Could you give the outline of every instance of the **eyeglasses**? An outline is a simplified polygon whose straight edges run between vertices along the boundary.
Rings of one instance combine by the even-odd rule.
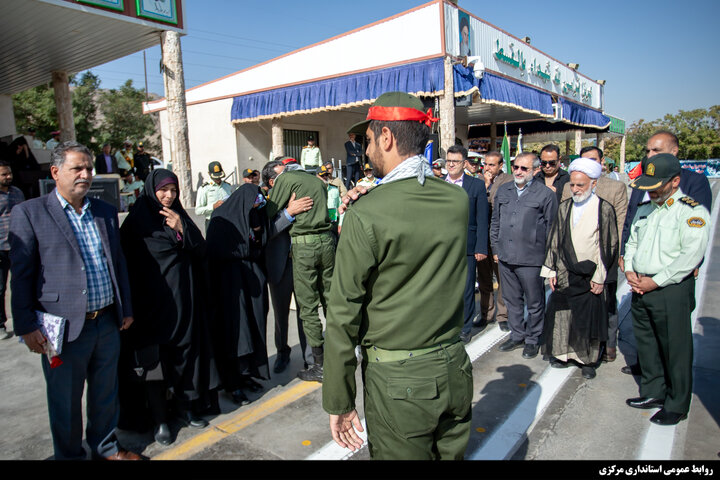
[[[462,160],[446,160],[446,164],[457,164],[462,162]]]
[[[514,170],[518,170],[519,169],[524,172],[527,172],[531,169],[528,167],[516,165],[512,165],[512,169]]]
[[[557,165],[557,161],[541,161],[541,166],[553,166],[553,167]]]

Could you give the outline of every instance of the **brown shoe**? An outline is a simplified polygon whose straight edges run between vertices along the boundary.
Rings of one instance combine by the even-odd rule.
[[[104,458],[106,460],[142,460],[142,457],[136,453],[124,450],[119,450],[115,454]]]

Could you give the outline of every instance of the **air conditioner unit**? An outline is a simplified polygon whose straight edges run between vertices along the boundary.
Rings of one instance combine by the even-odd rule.
[[[554,122],[558,122],[563,120],[562,111],[562,105],[559,103],[554,103],[552,104],[553,110],[553,119],[552,119],[548,121]]]

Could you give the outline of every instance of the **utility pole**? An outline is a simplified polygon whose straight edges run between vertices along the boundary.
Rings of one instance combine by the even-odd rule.
[[[171,158],[174,173],[178,176],[180,191],[180,200],[187,209],[196,203],[192,197],[192,175],[189,154],[188,124],[185,93],[184,72],[181,53],[180,36],[176,31],[166,31],[161,33],[162,65],[167,105],[167,111],[170,134]]]

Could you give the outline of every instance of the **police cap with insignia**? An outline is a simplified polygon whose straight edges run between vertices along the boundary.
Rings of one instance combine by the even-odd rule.
[[[322,176],[329,175],[329,171],[326,165],[322,165],[319,169],[317,173],[317,175]]]
[[[475,164],[479,164],[481,160],[481,158],[480,154],[476,152],[468,151],[467,160],[470,163]]]
[[[243,173],[243,178],[249,178],[253,176],[254,172],[254,170],[249,168],[248,169],[244,169],[242,173]]]
[[[651,191],[659,188],[668,181],[681,173],[682,168],[679,160],[674,155],[663,153],[647,158],[642,161],[642,175],[639,176],[630,183],[630,187],[645,191]]]
[[[216,178],[214,179],[223,178],[225,175],[222,166],[219,161],[214,161],[209,163],[208,167],[208,171],[211,178]]]
[[[368,126],[372,120],[383,121],[416,121],[424,123],[429,127],[439,119],[431,116],[432,108],[423,113],[424,106],[423,103],[418,97],[405,92],[388,92],[383,94],[375,100],[373,106],[369,108],[366,120],[357,123],[348,129],[346,133],[365,134]]]
[[[367,162],[364,166],[364,171],[372,170],[374,168],[368,163]]]

